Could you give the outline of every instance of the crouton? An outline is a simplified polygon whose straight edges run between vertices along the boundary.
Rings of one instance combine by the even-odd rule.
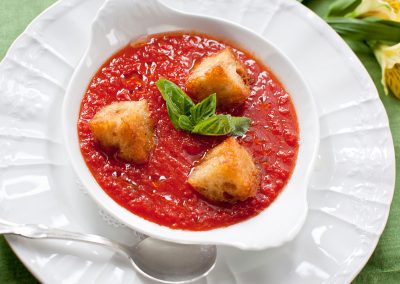
[[[114,103],[105,107],[98,111],[90,122],[90,128],[95,138],[103,147],[108,148],[117,149],[119,157],[127,161],[132,161],[136,163],[145,163],[148,159],[150,153],[155,145],[153,135],[153,123],[150,116],[146,99],[139,101],[127,101]]]
[[[255,195],[260,182],[259,177],[259,172],[254,163],[251,156],[244,147],[239,144],[235,138],[230,137],[220,144],[208,152],[197,166],[195,166],[189,177],[188,182],[196,190],[207,198],[214,201],[231,202],[242,201]]]
[[[217,99],[217,104],[220,106],[230,106],[242,103],[250,96],[250,90],[241,76],[245,76],[246,72],[246,67],[241,62],[237,60],[234,54],[230,48],[225,48],[224,50],[214,55],[202,59],[192,70],[187,80],[186,85],[188,91],[195,99],[199,101],[207,97],[212,93],[216,93]]]

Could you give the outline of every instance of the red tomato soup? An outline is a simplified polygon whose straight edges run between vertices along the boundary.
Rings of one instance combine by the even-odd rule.
[[[227,43],[202,34],[181,33],[151,35],[143,41],[127,46],[115,54],[100,68],[91,81],[82,100],[78,126],[78,131],[81,151],[88,167],[98,183],[111,198],[129,211],[150,221],[176,229],[197,230],[207,230],[230,225],[247,219],[258,214],[270,205],[286,185],[295,166],[297,155],[299,134],[296,114],[289,95],[281,84],[263,64],[249,54]],[[199,136],[176,130],[173,126],[167,113],[165,103],[155,84],[160,77],[169,79],[185,90],[185,82],[196,61],[206,56],[214,54],[229,45],[248,69],[251,87],[251,95],[244,104],[228,111],[230,114],[252,118],[252,124],[245,136],[238,138],[239,143],[251,153],[256,166],[260,168],[261,180],[260,187],[255,197],[233,204],[218,204],[208,201],[195,191],[187,182],[188,175],[193,167],[208,150],[223,141],[226,137]],[[89,127],[89,120],[103,107],[117,101],[146,99],[155,125],[156,146],[147,164],[140,165],[125,162],[117,158],[116,154],[102,149],[94,139]]]

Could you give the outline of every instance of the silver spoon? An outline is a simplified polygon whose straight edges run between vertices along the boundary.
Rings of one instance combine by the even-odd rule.
[[[115,242],[100,236],[67,231],[53,228],[49,228],[43,225],[23,224],[17,224],[6,221],[0,219],[0,234],[10,234],[35,239],[59,239],[83,242],[100,245],[114,250],[120,253],[129,259],[132,266],[143,275],[153,280],[163,283],[188,283],[199,279],[205,276],[214,268],[216,259],[216,246],[212,245],[186,245],[173,243],[160,240],[145,236],[144,239],[130,247]]]

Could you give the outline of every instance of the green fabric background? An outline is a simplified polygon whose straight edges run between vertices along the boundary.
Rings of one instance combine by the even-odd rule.
[[[366,266],[354,281],[355,284],[368,283],[400,283],[400,208],[399,204],[400,200],[400,194],[397,189],[399,178],[399,171],[396,173],[396,190],[387,226],[374,253]],[[0,59],[2,59],[10,45],[15,39],[36,16],[47,7],[56,1],[53,0],[0,0]],[[396,161],[399,161],[400,145],[400,116],[398,113],[400,109],[400,101],[391,96],[384,96],[380,81],[380,70],[378,65],[370,51],[361,45],[349,42],[350,45],[357,54],[368,70],[377,87],[388,114],[389,118],[395,146],[396,157]],[[38,283],[35,279],[20,262],[14,254],[3,237],[0,237],[0,283],[14,284],[15,283]],[[324,15],[325,11],[332,0],[304,0],[303,3],[320,15]],[[400,163],[396,162],[396,168],[398,169]]]

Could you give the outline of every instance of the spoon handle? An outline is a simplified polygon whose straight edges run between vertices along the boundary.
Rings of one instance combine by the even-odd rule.
[[[56,239],[69,240],[95,244],[113,249],[129,257],[125,251],[127,248],[120,244],[114,242],[106,238],[100,236],[89,234],[74,232],[67,231],[60,229],[53,228],[49,228],[43,225],[25,224],[16,224],[0,219],[0,234],[11,234],[33,239],[47,239],[45,238]]]

